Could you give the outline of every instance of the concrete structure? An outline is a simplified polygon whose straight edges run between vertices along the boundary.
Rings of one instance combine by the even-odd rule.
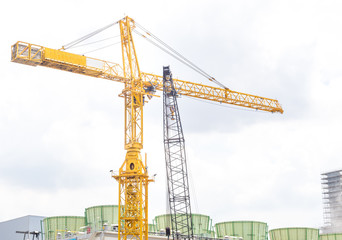
[[[323,197],[323,210],[324,226],[321,231],[325,234],[334,233],[342,233],[342,170],[337,170],[339,171],[335,171],[324,173],[321,176],[322,189]]]
[[[10,220],[2,222],[0,222],[0,239],[3,240],[23,240],[24,234],[21,234],[15,232],[17,231],[28,232],[32,232],[36,231],[41,232],[41,221],[46,217],[29,215],[23,217],[17,218]],[[30,234],[30,236],[26,235],[27,239],[32,239],[33,235]],[[42,239],[40,234],[39,239]]]

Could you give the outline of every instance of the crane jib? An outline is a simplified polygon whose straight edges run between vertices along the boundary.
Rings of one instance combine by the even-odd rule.
[[[118,23],[120,28],[122,55],[122,65],[115,63],[68,52],[62,50],[58,50],[24,42],[16,42],[11,49],[11,61],[32,66],[43,66],[51,68],[98,78],[124,83],[124,88],[120,95],[124,98],[125,114],[125,150],[127,150],[124,163],[120,167],[118,175],[112,175],[119,183],[118,240],[139,240],[148,239],[148,184],[154,180],[148,177],[146,156],[144,163],[140,153],[143,147],[143,110],[146,96],[151,98],[157,90],[162,92],[164,86],[163,77],[154,74],[141,72],[139,66],[132,35],[132,31],[138,26],[132,18],[126,17],[113,24]],[[166,45],[148,31],[148,36],[152,37],[162,44],[178,59],[202,75],[221,86],[220,88],[178,79],[173,79],[173,91],[169,96],[169,120],[176,119],[177,112],[175,106],[176,102],[172,99],[177,95],[187,96],[219,103],[229,104],[241,107],[270,112],[276,112],[283,113],[283,109],[277,100],[239,92],[233,91],[225,87],[212,77],[173,49]],[[188,211],[177,213],[173,215],[179,226],[187,226],[191,223],[189,199],[189,194],[179,195],[182,188],[176,190],[170,198],[170,204],[178,204],[180,198],[185,199],[182,204],[187,206]],[[110,27],[111,24],[65,46],[66,48],[76,44]],[[192,228],[181,230],[181,235],[192,236]],[[181,133],[177,142],[182,150],[184,146]],[[171,136],[165,144],[174,145],[174,140]],[[183,171],[183,176],[177,174],[177,179],[181,179],[187,173]],[[170,124],[168,130],[174,128]],[[189,186],[186,180],[185,185]],[[175,169],[174,165],[169,165]],[[176,236],[178,231],[176,227]]]

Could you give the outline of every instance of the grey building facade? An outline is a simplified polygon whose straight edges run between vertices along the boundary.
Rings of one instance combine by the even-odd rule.
[[[342,233],[342,170],[337,170],[339,171],[335,171],[324,173],[321,176],[323,197],[323,201],[324,227],[322,228],[322,232],[327,234],[334,233]]]
[[[23,240],[24,238],[24,234],[15,233],[17,232],[15,231],[30,232],[37,231],[41,232],[41,221],[46,217],[29,215],[25,216],[6,221],[0,222],[0,239],[3,240]],[[32,239],[34,235],[26,235],[26,239]],[[40,233],[39,238],[41,240],[42,238],[41,234]]]

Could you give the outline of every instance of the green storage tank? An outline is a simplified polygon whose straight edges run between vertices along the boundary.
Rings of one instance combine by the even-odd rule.
[[[342,240],[342,233],[337,233],[333,234],[324,234],[320,235],[320,240]]]
[[[155,225],[153,224],[148,224],[148,232],[151,233],[155,233],[156,232],[155,227]]]
[[[212,220],[209,216],[200,214],[192,214],[192,218],[194,234],[195,235],[202,237],[212,237]]]
[[[223,222],[215,224],[215,227],[217,238],[223,238],[227,236],[234,237],[243,238],[243,240],[267,240],[268,238],[268,228],[267,223],[255,221],[230,221],[228,222]]]
[[[319,229],[311,228],[280,228],[278,229],[269,230],[270,240],[318,240],[319,238]]]
[[[118,223],[118,205],[99,205],[101,206],[96,206],[90,207],[85,209],[85,213],[86,225],[90,227],[91,232],[103,230],[103,226],[106,222],[109,228],[113,225],[117,225]]]
[[[192,214],[193,230],[194,235],[206,237],[211,237],[212,235],[212,221],[209,216],[200,214]],[[165,231],[166,227],[171,227],[171,215],[169,214],[163,214],[165,215],[160,215],[155,217],[154,219],[155,231],[160,233],[161,229]]]
[[[47,240],[53,240],[57,239],[58,232],[62,237],[65,237],[68,232],[72,233],[76,233],[80,231],[84,231],[85,229],[84,228],[86,225],[85,221],[85,217],[75,216],[56,216],[52,217],[48,217],[43,220],[44,232],[44,239]]]

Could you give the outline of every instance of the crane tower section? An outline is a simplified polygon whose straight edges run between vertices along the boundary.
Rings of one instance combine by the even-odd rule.
[[[142,161],[141,152],[143,145],[143,108],[148,99],[155,95],[155,91],[164,91],[163,77],[151,73],[141,72],[132,35],[140,25],[127,16],[113,24],[119,24],[120,28],[122,55],[123,65],[64,51],[65,46],[58,50],[19,41],[12,46],[11,61],[32,66],[43,66],[60,70],[123,83],[124,87],[120,96],[124,98],[125,122],[125,137],[124,146],[126,151],[126,157],[117,174],[112,175],[119,183],[119,240],[148,240],[148,183],[154,180],[149,178],[146,163]],[[225,87],[215,87],[174,78],[172,81],[179,95],[247,108],[274,113],[275,112],[283,113],[283,109],[277,100],[230,90]],[[178,176],[178,168],[186,167],[186,165],[176,165],[178,160],[172,160],[176,175],[170,175],[176,187],[182,181],[186,181]],[[190,216],[191,212],[179,206],[185,206],[188,199],[184,202],[174,202],[174,207],[184,212],[182,216]],[[170,200],[176,201],[179,194],[183,194],[180,187],[172,190],[175,197]],[[165,87],[169,93],[169,105],[173,101],[170,87]],[[140,26],[145,33],[144,38],[153,37],[150,33]],[[179,155],[185,149],[174,152]],[[173,130],[173,126],[170,122],[169,130]],[[171,141],[169,146],[174,147],[173,142]],[[179,143],[184,147],[184,140]],[[210,81],[216,80],[209,76]],[[188,191],[184,196],[188,198]],[[182,220],[179,226],[183,226]],[[173,214],[178,219],[178,215]],[[183,230],[178,229],[181,233]]]
[[[125,143],[126,155],[125,160],[119,170],[119,174],[112,176],[119,182],[119,209],[118,240],[148,240],[148,185],[150,181],[147,170],[145,157],[145,164],[142,160],[140,152],[143,147],[143,119],[144,91],[138,62],[132,35],[132,30],[135,26],[133,20],[127,17],[119,21],[121,37],[123,65],[123,74],[126,79],[124,88],[120,96],[124,98],[125,102]]]
[[[173,235],[174,239],[193,239],[193,227],[191,217],[191,210],[188,177],[185,148],[185,143],[179,111],[177,101],[177,93],[174,86],[172,75],[168,66],[163,68],[163,103],[164,139],[165,156],[167,177],[168,197]]]

